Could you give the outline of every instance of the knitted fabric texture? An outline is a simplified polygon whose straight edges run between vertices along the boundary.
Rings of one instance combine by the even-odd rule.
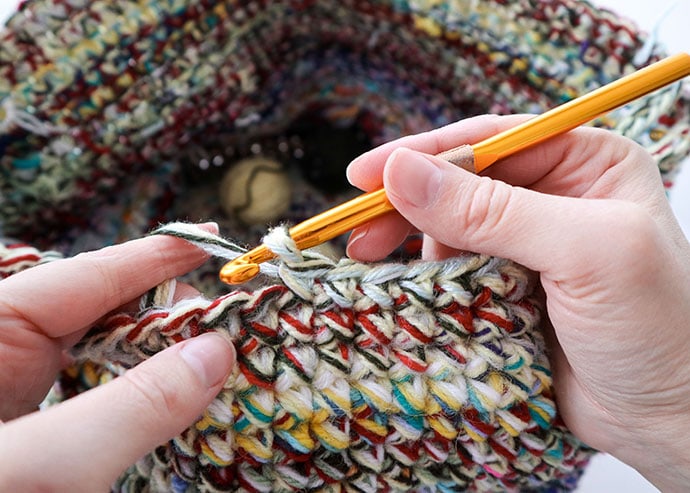
[[[253,291],[236,291],[211,300],[202,297],[164,307],[168,286],[146,298],[140,315],[114,314],[73,350],[77,359],[106,366],[107,372],[92,368],[80,377],[84,389],[125,370],[171,344],[207,331],[217,331],[234,342],[240,362],[219,396],[195,425],[137,464],[116,486],[118,490],[137,491],[145,481],[156,491],[221,490],[258,491],[566,491],[574,487],[592,451],[575,439],[558,420],[551,388],[551,375],[538,325],[539,313],[532,296],[534,285],[525,269],[501,259],[473,254],[442,262],[366,265],[345,259],[335,261],[318,253],[298,250],[283,228],[276,228],[265,242],[279,257],[279,263],[265,270],[280,281]],[[189,225],[171,224],[156,231],[186,239],[228,259],[239,255],[238,247]]]
[[[321,177],[342,177],[343,168],[327,169],[336,159],[333,142],[352,129],[358,142],[373,145],[480,113],[541,112],[661,58],[664,50],[622,17],[576,0],[377,0],[37,0],[25,2],[0,33],[0,239],[0,276],[5,277],[36,264],[143,235],[165,221],[215,219],[232,243],[178,223],[158,231],[180,236],[226,259],[244,251],[237,244],[256,243],[265,230],[222,215],[216,193],[219,176],[241,158],[264,154],[284,164],[293,184],[292,202],[280,221],[296,223],[356,193]],[[118,314],[92,330],[74,352],[80,364],[61,375],[52,398],[57,401],[109,380],[168,345],[209,330],[231,338],[238,350],[238,368],[199,422],[128,470],[113,489],[125,491],[563,491],[572,490],[592,451],[575,439],[560,422],[553,401],[551,378],[529,272],[509,261],[472,254],[438,263],[400,261],[369,265],[297,250],[281,227],[266,239],[278,256],[256,283],[230,291],[217,281],[218,263],[209,262],[186,279],[207,296],[170,305],[168,284],[144,297],[139,314]],[[594,122],[636,140],[652,154],[668,187],[680,162],[690,151],[690,95],[677,83]]]

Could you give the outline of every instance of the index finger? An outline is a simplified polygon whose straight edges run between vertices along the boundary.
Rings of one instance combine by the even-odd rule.
[[[602,129],[578,128],[505,158],[481,173],[514,185],[533,188],[542,192],[562,195],[577,196],[587,189],[612,166],[621,161],[629,149],[630,145],[610,145],[612,138],[624,139]],[[348,178],[354,185],[365,190],[373,190],[382,186],[383,169],[390,154],[396,149],[402,147],[434,155],[461,145],[474,144],[512,128],[534,116],[521,114],[517,115],[485,115],[465,119],[431,131],[391,141],[364,154],[351,163],[347,170]],[[575,183],[578,189],[571,189]]]
[[[504,116],[494,115],[483,115],[462,120],[430,131],[404,137],[388,142],[361,155],[350,164],[347,169],[347,176],[352,184],[364,190],[369,191],[382,187],[383,183],[382,178],[383,168],[388,157],[395,149],[403,147],[429,154],[437,154],[464,144],[473,144],[517,125],[534,116],[521,114]]]
[[[151,236],[37,266],[0,281],[0,316],[27,324],[27,328],[38,331],[52,338],[61,337],[78,331],[93,324],[104,315],[166,280],[183,274],[200,265],[208,256],[205,252],[180,239],[163,236]]]

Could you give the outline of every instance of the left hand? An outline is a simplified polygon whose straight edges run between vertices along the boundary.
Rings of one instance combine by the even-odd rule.
[[[0,282],[0,419],[7,421],[0,427],[0,491],[13,491],[47,487],[58,490],[87,491],[107,488],[120,473],[144,454],[188,427],[204,410],[221,389],[235,362],[235,349],[219,335],[207,334],[183,342],[163,351],[109,383],[41,412],[34,413],[67,360],[66,353],[100,318],[138,298],[152,287],[195,268],[206,260],[206,254],[181,240],[162,236],[152,236],[28,269]],[[190,287],[185,286],[174,295],[177,299],[188,296]]]

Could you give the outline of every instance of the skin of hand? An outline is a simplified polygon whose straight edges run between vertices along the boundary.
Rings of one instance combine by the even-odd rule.
[[[414,229],[425,232],[423,258],[445,258],[462,249],[509,258],[539,273],[548,316],[545,329],[560,414],[573,433],[589,445],[613,455],[637,469],[663,491],[685,491],[690,477],[690,337],[690,247],[670,208],[655,162],[640,145],[602,129],[579,128],[499,162],[478,177],[432,155],[462,144],[472,144],[526,120],[526,115],[474,117],[427,133],[405,137],[370,151],[349,164],[348,177],[355,186],[368,191],[384,186],[396,211],[352,232],[347,254],[363,261],[383,258]]]
[[[181,240],[169,237],[153,236],[31,268],[0,281],[0,418],[6,422],[0,425],[0,491],[106,491],[121,472],[145,454],[190,426],[220,391],[235,362],[235,348],[219,335],[209,333],[185,341],[162,351],[114,380],[40,412],[33,412],[45,396],[66,359],[65,352],[75,343],[102,317],[119,308],[125,308],[152,287],[197,267],[206,260],[206,254]],[[185,285],[174,294],[174,300],[190,296],[192,288]],[[214,224],[204,225],[209,230],[217,229]]]

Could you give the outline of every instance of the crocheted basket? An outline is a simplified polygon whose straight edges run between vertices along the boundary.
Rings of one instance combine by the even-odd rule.
[[[250,226],[221,212],[217,189],[218,178],[242,158],[261,155],[281,162],[293,188],[290,206],[276,221],[295,223],[354,194],[341,180],[348,159],[370,146],[479,113],[541,112],[660,58],[663,50],[621,17],[579,1],[367,0],[138,0],[37,0],[23,3],[0,34],[0,237],[0,272],[3,277],[46,261],[145,234],[163,221],[213,219],[237,242],[257,243],[265,225]],[[128,470],[113,488],[124,491],[567,491],[573,489],[592,451],[569,433],[557,416],[531,276],[525,269],[506,260],[471,254],[441,262],[414,261],[414,244],[386,263],[370,265],[296,249],[283,228],[276,228],[266,240],[279,257],[258,282],[232,291],[217,281],[217,263],[198,270],[188,279],[207,296],[171,304],[164,285],[143,299],[140,313],[114,315],[92,330],[74,352],[80,364],[63,373],[52,400],[60,400],[104,382],[174,342],[214,330],[233,340],[238,352],[239,365],[221,393],[197,423]],[[640,142],[656,158],[667,186],[690,147],[690,97],[676,84],[595,122]],[[215,252],[235,256],[243,248],[184,224],[171,224],[157,232],[183,237]]]

